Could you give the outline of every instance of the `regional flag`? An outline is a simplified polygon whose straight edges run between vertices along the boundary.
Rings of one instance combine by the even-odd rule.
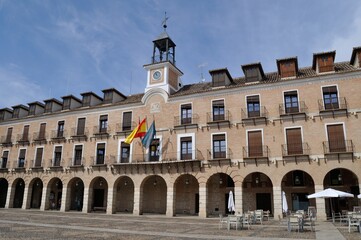
[[[144,118],[140,123],[132,132],[125,140],[124,142],[128,144],[130,144],[133,140],[135,138],[144,136],[146,132],[146,118]]]
[[[150,145],[152,141],[153,140],[155,135],[156,135],[155,122],[153,121],[152,125],[151,125],[146,134],[144,138],[142,139],[142,143],[145,148],[149,148]]]

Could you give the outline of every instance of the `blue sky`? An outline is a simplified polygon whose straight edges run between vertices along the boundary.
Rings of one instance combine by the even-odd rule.
[[[101,90],[114,87],[126,95],[144,92],[146,84],[146,72],[142,65],[150,63],[152,52],[152,42],[163,30],[161,23],[166,10],[169,17],[167,32],[176,44],[176,53],[177,67],[185,73],[182,79],[184,84],[200,82],[202,72],[207,81],[211,80],[208,71],[212,69],[227,67],[233,77],[243,76],[241,65],[256,62],[261,62],[265,72],[277,71],[276,59],[297,56],[300,68],[312,65],[312,53],[336,50],[336,62],[349,61],[353,47],[361,46],[361,3],[357,0],[340,1],[336,0],[315,1],[311,0],[296,1],[282,0],[269,1],[265,0],[172,0],[105,0],[101,1],[81,0],[63,0],[59,1],[45,0],[0,0],[0,108],[53,98],[59,99],[63,96],[70,94],[80,97],[80,93],[92,91],[102,96]]]

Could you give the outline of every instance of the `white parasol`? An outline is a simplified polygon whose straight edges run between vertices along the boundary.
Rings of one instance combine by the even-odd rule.
[[[235,211],[235,206],[234,202],[233,193],[232,191],[229,192],[228,205],[228,209],[230,213],[231,211],[231,213]]]

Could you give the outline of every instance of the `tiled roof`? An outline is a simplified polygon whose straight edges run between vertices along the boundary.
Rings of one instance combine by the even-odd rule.
[[[211,82],[198,83],[194,84],[186,85],[181,89],[177,92],[171,95],[171,97],[175,97],[194,94],[220,90],[225,89],[245,87],[250,86],[245,84],[245,77],[240,77],[238,78],[234,78],[234,84],[232,84],[223,88],[212,88]],[[281,78],[278,72],[265,73],[265,79],[259,82],[253,83],[251,85],[259,85],[272,83],[282,81],[282,82],[287,81],[295,81],[298,79],[302,79],[316,77],[320,75],[316,73],[317,72],[311,68],[313,67],[307,67],[303,68],[300,68],[298,72],[297,78],[285,80]],[[347,62],[334,63],[335,72],[326,73],[322,74],[322,76],[355,71],[360,71],[360,69],[357,69]]]

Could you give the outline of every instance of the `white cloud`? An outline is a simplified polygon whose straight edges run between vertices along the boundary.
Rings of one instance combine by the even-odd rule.
[[[31,101],[38,101],[40,97],[40,99],[45,99],[44,92],[40,85],[39,85],[33,81],[30,81],[26,76],[22,74],[21,70],[14,64],[10,64],[6,67],[0,67],[0,85],[5,87],[0,87],[0,107],[10,107],[19,104],[25,104]]]

